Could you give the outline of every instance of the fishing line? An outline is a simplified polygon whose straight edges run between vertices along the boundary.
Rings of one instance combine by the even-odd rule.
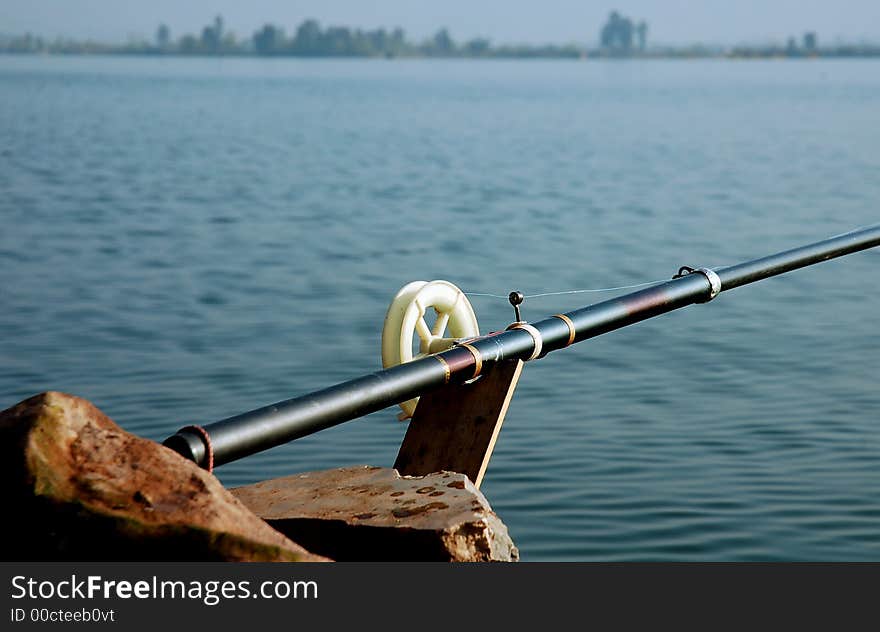
[[[644,287],[661,283],[670,279],[661,279],[630,285],[603,288],[575,289],[531,294],[527,294],[522,298],[539,298],[553,296],[578,294],[587,293],[596,293],[609,292]],[[464,292],[467,296],[496,298],[499,299],[508,300],[508,295],[499,295],[491,293],[479,292]]]
[[[530,299],[554,296],[568,295],[588,293],[598,293],[609,292],[640,288],[659,284],[671,280],[669,278],[655,280],[629,285],[601,288],[576,289],[548,292],[544,292],[533,294],[527,294],[522,297],[525,299]],[[485,292],[464,292],[468,297],[484,297],[502,299],[508,301],[509,295],[507,294],[501,295]],[[728,267],[723,266],[712,266],[713,269]]]

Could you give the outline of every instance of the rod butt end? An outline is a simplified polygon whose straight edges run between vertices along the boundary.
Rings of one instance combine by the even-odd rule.
[[[176,452],[185,458],[201,466],[205,456],[205,446],[201,437],[194,433],[186,429],[182,429],[162,442],[162,445]]]

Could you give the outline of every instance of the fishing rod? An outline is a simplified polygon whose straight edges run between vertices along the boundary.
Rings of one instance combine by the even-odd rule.
[[[523,294],[513,291],[509,298],[516,312],[516,321],[505,330],[480,336],[472,308],[458,288],[444,281],[410,283],[399,292],[389,310],[383,335],[383,370],[206,425],[184,427],[165,440],[163,444],[205,468],[209,469],[397,404],[403,408],[403,418],[411,416],[415,406],[415,398],[449,385],[475,380],[497,363],[508,360],[532,360],[591,338],[696,303],[707,303],[720,293],[767,278],[880,245],[880,224],[761,258],[718,269],[682,267],[670,281],[531,323],[520,320],[519,309]],[[432,306],[438,315],[433,327],[429,328],[423,317]],[[420,353],[412,355],[413,334],[418,335]],[[452,337],[442,337],[447,326]]]

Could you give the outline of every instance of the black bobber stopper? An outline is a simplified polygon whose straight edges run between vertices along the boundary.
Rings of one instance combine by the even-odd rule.
[[[523,303],[525,297],[523,293],[519,291],[513,291],[509,294],[508,299],[510,303],[513,307],[515,311],[515,322],[519,323],[524,322],[521,317],[520,312],[519,306]]]

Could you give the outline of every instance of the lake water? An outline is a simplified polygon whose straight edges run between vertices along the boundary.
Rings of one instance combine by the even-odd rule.
[[[720,267],[880,222],[880,63],[873,61],[419,61],[0,57],[0,409],[42,390],[62,390],[88,398],[129,431],[160,441],[186,423],[207,423],[379,369],[380,335],[385,310],[397,290],[411,280],[447,279],[467,291],[500,294],[619,286],[670,277],[682,265]],[[778,277],[573,347],[526,366],[482,488],[528,560],[880,560],[880,337],[878,333],[880,252],[870,251]],[[222,482],[232,486],[296,472],[355,464],[391,465],[405,429],[390,409],[217,469]],[[534,320],[614,295],[580,294],[526,300],[523,317]],[[513,317],[506,300],[472,297],[483,332],[504,327]]]

